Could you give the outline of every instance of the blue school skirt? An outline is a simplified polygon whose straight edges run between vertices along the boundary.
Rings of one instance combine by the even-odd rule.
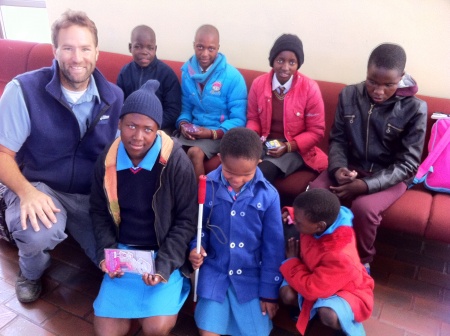
[[[234,288],[230,286],[227,292],[225,299],[223,303],[199,297],[195,310],[194,317],[198,328],[221,335],[246,336],[265,336],[269,335],[273,327],[272,322],[268,315],[262,315],[259,298],[243,303],[239,303],[236,296]]]
[[[314,304],[310,313],[310,320],[314,317],[318,309],[322,307],[327,307],[332,309],[337,315],[342,329],[346,335],[357,336],[365,336],[366,334],[362,323],[356,322],[354,319],[354,314],[348,302],[344,298],[334,295],[327,298],[319,298]],[[303,297],[298,293],[298,304],[301,309],[303,302]],[[288,285],[287,281],[285,279],[280,287]]]
[[[144,318],[153,316],[172,315],[176,315],[179,311],[187,298],[190,290],[190,280],[184,277],[178,269],[171,274],[168,283],[160,283],[154,286],[149,286],[145,284],[140,274],[126,273],[121,277],[112,279],[105,273],[99,293],[93,304],[95,316],[114,318]]]
[[[353,336],[365,336],[366,334],[362,323],[356,322],[354,319],[354,314],[348,302],[344,299],[336,295],[332,296],[324,299],[320,298],[315,302],[312,308],[310,315],[310,320],[314,317],[318,309],[322,307],[326,307],[330,308],[335,311],[338,317],[342,330],[346,335]],[[300,294],[298,299],[300,308],[303,301],[303,298]]]

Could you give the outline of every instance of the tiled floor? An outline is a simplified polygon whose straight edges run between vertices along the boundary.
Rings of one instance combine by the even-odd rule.
[[[93,335],[93,316],[92,303],[97,293],[101,279],[101,273],[89,261],[74,243],[70,241],[65,242],[52,251],[53,263],[44,276],[44,291],[42,296],[37,302],[30,304],[21,304],[17,301],[14,290],[14,285],[18,269],[17,248],[4,241],[0,241],[0,335],[14,336],[67,335]],[[372,317],[364,323],[368,336],[443,336],[450,335],[450,290],[450,285],[446,277],[426,282],[415,281],[399,272],[388,276],[382,269],[384,260],[382,256],[373,264],[373,273],[376,281],[375,296],[375,307]],[[192,316],[193,303],[188,302],[180,314],[177,324],[171,336],[198,336]],[[281,336],[296,335],[294,324],[288,316],[287,312],[283,307],[275,319],[275,327],[272,336]],[[323,329],[313,328],[308,334],[322,336],[327,334]],[[135,324],[129,335],[141,335],[138,326]],[[436,277],[436,273],[429,273],[428,277]],[[403,273],[409,272],[406,267]]]

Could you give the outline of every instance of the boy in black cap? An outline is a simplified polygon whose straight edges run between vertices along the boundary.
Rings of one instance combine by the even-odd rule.
[[[277,177],[285,177],[300,169],[308,167],[318,172],[324,171],[327,165],[327,156],[317,146],[324,136],[325,125],[324,112],[324,106],[320,90],[316,82],[297,71],[304,62],[303,44],[296,35],[288,34],[283,34],[275,42],[269,54],[269,63],[273,69],[268,73],[258,77],[254,81],[249,92],[246,127],[256,131],[264,143],[277,144],[274,148],[267,146],[263,160],[259,166],[267,180],[273,183]]]
[[[138,90],[132,93],[125,101],[121,111],[119,126],[121,135],[98,159],[95,170],[91,198],[91,213],[97,245],[97,257],[99,266],[105,274],[98,297],[94,303],[94,326],[97,335],[126,334],[130,327],[130,319],[139,319],[144,335],[167,335],[175,324],[179,310],[188,296],[190,288],[189,270],[184,268],[188,245],[196,230],[196,180],[192,166],[181,145],[160,130],[163,116],[162,106],[155,93],[160,83],[154,80],[150,80]],[[105,264],[104,253],[105,248],[152,250],[156,251],[155,266],[155,274],[137,274],[118,272],[108,272]]]

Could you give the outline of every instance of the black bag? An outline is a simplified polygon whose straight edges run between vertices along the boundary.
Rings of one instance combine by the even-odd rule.
[[[3,195],[6,190],[6,188],[4,185],[0,184],[0,239],[3,239],[13,244],[15,244],[14,240],[12,236],[7,227],[5,217],[6,204],[4,200]]]

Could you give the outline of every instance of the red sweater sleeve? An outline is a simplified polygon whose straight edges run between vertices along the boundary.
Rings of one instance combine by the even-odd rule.
[[[344,289],[349,290],[354,287],[353,283],[360,273],[357,267],[347,255],[341,254],[330,253],[325,255],[315,269],[311,270],[298,258],[293,258],[286,261],[280,268],[280,270],[286,280],[292,288],[302,295],[305,299],[314,301],[320,298],[324,298],[329,297],[335,294],[340,290]]]

